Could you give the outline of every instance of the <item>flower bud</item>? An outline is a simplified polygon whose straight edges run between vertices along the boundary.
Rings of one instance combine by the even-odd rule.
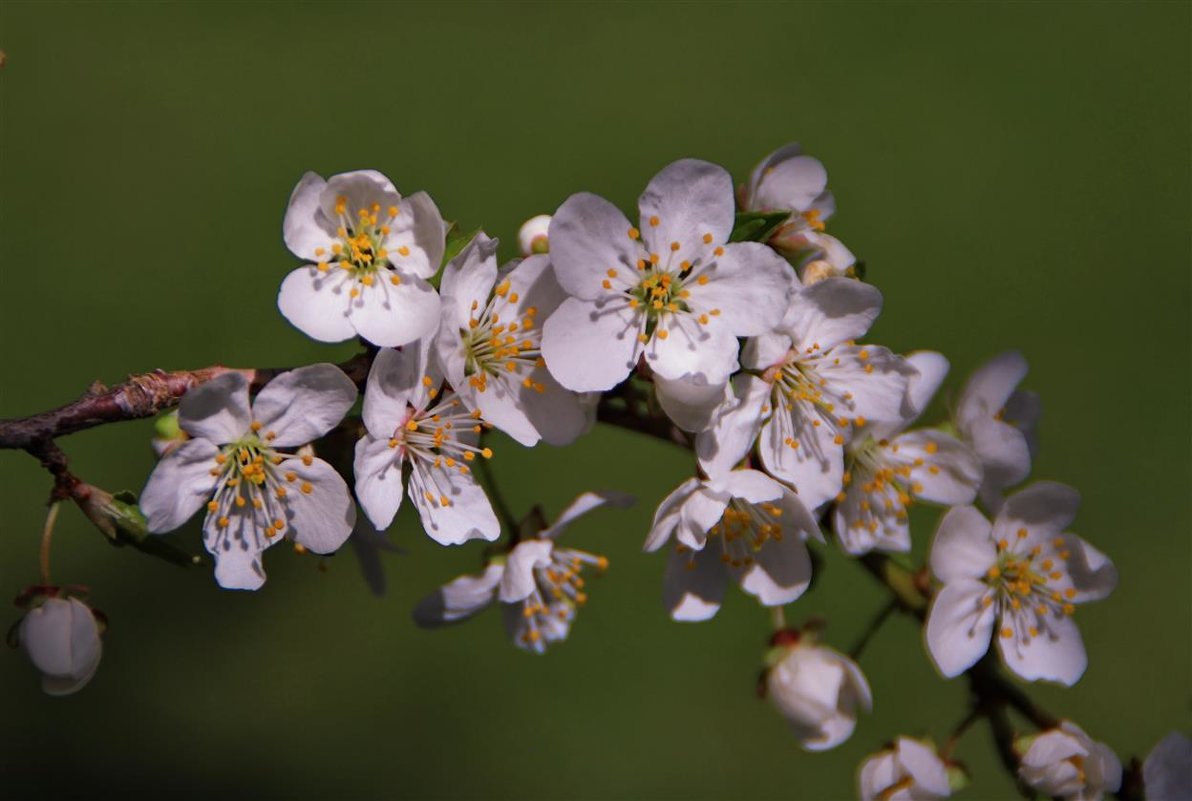
[[[535,216],[524,223],[519,230],[518,237],[519,252],[526,257],[536,254],[544,254],[549,252],[548,230],[552,217],[544,214]]]
[[[901,736],[892,747],[869,757],[862,763],[858,776],[858,794],[862,801],[934,801],[950,797],[952,790],[947,766],[932,747],[916,740]]]
[[[178,421],[178,411],[174,409],[161,415],[154,421],[154,435],[151,441],[152,446],[157,456],[161,458],[190,438],[188,434],[182,430]]]
[[[856,663],[834,650],[802,640],[787,650],[766,674],[766,692],[774,706],[787,720],[803,748],[810,751],[820,751],[832,748],[845,741],[855,729],[858,708],[868,712],[872,707],[872,696],[867,682]]]
[[[1069,721],[1063,721],[1059,728],[1046,731],[1034,738],[1021,760],[1019,775],[1025,783],[1046,796],[1083,801],[1093,801],[1120,789],[1122,774],[1121,763],[1113,751],[1103,744],[1092,741],[1084,731]]]
[[[74,496],[79,507],[87,517],[105,536],[114,541],[129,539],[136,541],[144,540],[148,535],[146,520],[137,503],[137,499],[132,493],[124,492],[113,495],[95,486],[83,484],[75,491]]]
[[[49,695],[67,695],[76,692],[88,683],[98,667],[102,651],[99,623],[92,609],[75,598],[46,597],[42,603],[29,611],[19,624],[19,641],[32,663],[42,674],[42,688]]]

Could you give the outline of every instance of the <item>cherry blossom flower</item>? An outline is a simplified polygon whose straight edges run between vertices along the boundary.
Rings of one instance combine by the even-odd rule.
[[[858,712],[872,710],[872,696],[869,685],[859,667],[849,658],[830,648],[806,641],[806,636],[784,648],[784,652],[766,673],[765,684],[767,697],[788,722],[803,748],[813,752],[834,748],[849,738],[855,728]]]
[[[797,252],[817,247],[816,235],[824,230],[824,223],[835,213],[835,201],[831,192],[827,190],[827,172],[820,161],[803,153],[799,144],[793,143],[776,150],[755,167],[746,186],[742,188],[742,207],[748,211],[791,211],[793,216],[771,236],[770,244],[785,251]]]
[[[159,462],[143,490],[140,504],[153,534],[175,530],[204,505],[207,511],[203,526],[205,546],[215,559],[215,578],[222,587],[233,589],[257,589],[266,581],[260,553],[285,537],[318,554],[332,553],[342,545],[352,530],[356,510],[345,482],[329,464],[308,452],[298,453],[287,451],[319,438],[336,426],[355,402],[357,389],[344,373],[332,364],[318,364],[282,373],[267,384],[250,404],[248,379],[240,373],[225,373],[185,394],[179,406],[178,424],[191,438],[168,452]]]
[[[1146,758],[1142,767],[1145,796],[1149,801],[1183,801],[1192,798],[1192,739],[1177,731],[1173,731],[1161,740]]]
[[[547,255],[531,256],[498,273],[496,258],[497,242],[480,232],[444,270],[441,286],[444,312],[436,349],[447,379],[470,410],[483,408],[485,420],[528,447],[543,439],[551,445],[567,445],[588,429],[593,421],[589,406],[578,395],[560,386],[547,370],[540,353],[540,324],[565,298],[553,275]]]
[[[761,243],[728,243],[735,217],[731,177],[722,167],[689,158],[669,165],[653,178],[639,200],[640,230],[609,202],[588,192],[572,195],[554,215],[549,230],[550,255],[557,279],[569,296],[544,324],[542,351],[549,369],[561,385],[576,391],[607,390],[626,378],[642,356],[652,371],[668,381],[691,375],[706,384],[723,384],[737,367],[738,337],[762,334],[774,326],[785,311],[795,273],[783,259]]]
[[[673,538],[676,542],[666,569],[663,596],[665,605],[674,620],[699,621],[713,617],[720,607],[727,582],[732,579],[765,606],[784,605],[800,597],[810,584],[812,567],[805,540],[812,537],[822,539],[817,524],[798,496],[785,486],[756,470],[739,470],[706,480],[689,479],[664,499],[657,510],[644,550],[654,552]]]
[[[278,296],[278,308],[291,323],[313,339],[335,343],[358,335],[380,347],[397,347],[433,333],[439,322],[439,298],[427,280],[438,271],[445,247],[445,224],[431,197],[421,192],[403,199],[389,179],[372,169],[334,175],[328,180],[308,171],[293,191],[283,224],[285,243],[294,254],[310,263],[291,272],[283,281]]]
[[[734,398],[722,406],[711,427],[697,438],[696,448],[701,467],[710,475],[721,474],[736,465],[757,441],[760,460],[768,473],[794,486],[803,502],[812,510],[837,496],[843,486],[844,446],[853,426],[861,428],[868,422],[899,421],[911,414],[907,393],[908,380],[915,370],[887,349],[872,345],[857,345],[852,341],[866,332],[881,310],[881,295],[874,287],[849,279],[829,278],[797,292],[777,332],[750,339],[742,354],[742,364],[750,371],[733,379]]]
[[[858,794],[862,801],[936,801],[950,797],[952,793],[947,768],[934,749],[923,743],[907,737],[899,737],[892,747],[869,757],[861,765],[858,776]]]
[[[858,429],[846,447],[844,488],[838,496],[833,518],[834,531],[847,553],[858,555],[874,549],[889,551],[910,551],[911,543],[908,521],[908,510],[912,502],[919,499],[951,506],[972,503],[981,480],[981,467],[972,451],[953,436],[935,429],[906,430],[928,405],[947,373],[949,362],[939,353],[924,351],[909,355],[906,360],[917,372],[909,381],[909,400],[914,412],[898,421],[869,423]]]
[[[1106,598],[1116,584],[1116,570],[1108,558],[1077,536],[1063,531],[1074,518],[1080,499],[1075,490],[1060,484],[1038,481],[1008,498],[992,525],[974,506],[955,506],[941,520],[930,555],[931,570],[944,585],[934,597],[926,621],[926,640],[930,655],[943,675],[952,678],[969,668],[988,650],[990,639],[995,638],[1004,663],[1015,673],[1028,681],[1043,679],[1071,686],[1082,676],[1087,664],[1086,651],[1072,616],[1078,604]]]
[[[979,495],[985,507],[995,514],[1001,504],[1004,490],[1025,480],[1030,473],[1034,439],[1034,430],[1041,412],[1037,395],[1015,389],[1027,374],[1028,365],[1020,353],[1009,351],[998,355],[973,372],[962,391],[955,411],[955,425],[963,440],[968,443],[981,462],[984,476]]]
[[[1062,721],[1059,728],[1046,731],[1034,737],[1029,748],[1020,760],[1019,777],[1028,785],[1043,795],[1068,801],[1099,801],[1108,793],[1115,793],[1121,786],[1122,765],[1112,750],[1102,743],[1092,741],[1084,731],[1070,721]]]
[[[488,498],[470,470],[475,458],[491,458],[492,450],[477,443],[484,424],[480,410],[469,410],[454,391],[441,392],[442,376],[430,353],[433,341],[424,339],[401,350],[383,349],[378,352],[369,373],[362,410],[366,433],[356,444],[354,466],[357,498],[376,529],[384,530],[392,523],[406,489],[403,467],[409,464],[408,493],[417,510],[426,533],[441,544],[452,545],[478,538],[492,541],[500,535],[500,526]]]
[[[101,625],[92,609],[77,598],[53,596],[42,597],[39,603],[31,608],[20,621],[16,637],[32,663],[42,675],[42,688],[47,694],[56,696],[69,695],[81,689],[92,679],[98,667],[102,654]]]
[[[519,542],[508,554],[491,559],[480,574],[461,576],[444,585],[421,601],[414,611],[414,619],[420,626],[431,628],[466,620],[497,602],[501,604],[506,629],[514,644],[523,649],[542,654],[548,645],[565,640],[578,609],[587,602],[586,583],[582,573],[589,566],[602,573],[608,566],[607,558],[578,549],[559,547],[554,540],[578,517],[606,505],[624,508],[634,503],[631,497],[615,492],[588,492],[581,495],[562,512],[554,524]]]

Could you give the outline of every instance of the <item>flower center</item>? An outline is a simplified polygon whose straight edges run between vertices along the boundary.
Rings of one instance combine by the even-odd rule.
[[[467,463],[474,461],[477,455],[487,459],[492,457],[492,450],[487,447],[480,447],[466,440],[480,434],[484,429],[479,408],[469,413],[454,392],[447,392],[434,407],[419,409],[410,408],[406,422],[395,430],[388,442],[390,449],[399,449],[400,458],[405,458],[431,468],[424,473],[416,473],[417,480],[425,485],[419,487],[427,501],[446,507],[451,505],[451,500],[435,478],[434,470],[454,470],[465,476],[471,472]],[[423,385],[430,386],[432,379],[425,375]],[[429,394],[432,401],[437,395],[437,391],[432,389]]]
[[[269,539],[277,536],[286,526],[289,486],[298,482],[298,475],[290,470],[283,470],[279,467],[288,459],[298,458],[293,454],[280,452],[268,444],[276,435],[268,431],[263,438],[259,436],[261,425],[253,421],[251,433],[237,441],[223,446],[215,458],[215,465],[209,473],[220,478],[213,498],[207,505],[209,516],[214,516],[218,529],[226,529],[230,523],[230,516],[249,509],[257,520],[265,520],[265,534]],[[310,482],[303,481],[296,486],[301,493],[310,494],[314,488]],[[304,464],[309,466],[314,458],[308,455],[301,457]]]
[[[518,293],[510,291],[510,281],[506,279],[497,284],[492,297],[484,308],[480,310],[478,301],[473,301],[468,330],[462,332],[462,341],[465,352],[465,373],[470,384],[481,392],[485,392],[490,377],[519,379],[524,387],[540,392],[546,390],[542,382],[534,381],[530,374],[535,368],[546,366],[540,351],[541,334],[535,323],[537,308],[531,305],[522,312],[522,318],[503,323],[497,309],[498,303],[503,310],[519,301]]]
[[[551,561],[548,565],[534,568],[535,589],[523,602],[522,613],[526,624],[520,638],[525,645],[533,646],[544,639],[544,631],[549,632],[556,621],[570,621],[574,616],[576,609],[587,602],[587,595],[584,591],[585,581],[581,574],[585,566],[593,566],[602,573],[608,568],[608,558],[580,550],[554,547],[551,552]]]
[[[987,607],[996,602],[1003,613],[1013,616],[1035,614],[1035,623],[1042,623],[1048,616],[1073,615],[1076,607],[1070,601],[1077,595],[1063,564],[1070,555],[1061,536],[1049,543],[1035,545],[1027,549],[1022,545],[1029,535],[1027,528],[1019,528],[1014,544],[1004,539],[996,543],[998,555],[995,564],[987,570],[984,580],[992,592],[981,601]],[[1039,631],[1035,624],[1024,627],[1031,637],[1039,636]],[[1005,627],[1000,634],[1006,638],[1013,637],[1013,629]]]
[[[717,538],[722,549],[721,560],[732,567],[740,567],[752,564],[753,554],[760,550],[768,541],[780,541],[783,537],[781,525],[777,522],[784,510],[772,502],[754,504],[735,498],[730,501],[721,518],[708,532],[708,539]]]
[[[330,255],[322,248],[316,248],[315,253],[319,260],[317,265],[318,271],[327,272],[333,264],[364,286],[373,286],[376,271],[390,266],[389,253],[383,245],[390,232],[390,225],[400,212],[398,206],[389,206],[382,217],[382,206],[378,203],[357,209],[354,214],[349,213],[346,196],[339,196],[336,201],[335,212],[338,225],[336,232],[337,241],[332,243]],[[391,273],[389,280],[396,285],[400,283],[400,276]],[[409,249],[403,245],[398,251],[402,256],[408,255]],[[352,288],[352,297],[358,296],[358,289]]]

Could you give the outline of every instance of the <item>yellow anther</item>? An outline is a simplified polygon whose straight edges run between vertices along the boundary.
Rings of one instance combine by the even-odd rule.
[[[719,257],[723,256],[725,251],[723,247],[718,247],[713,250],[715,257]]]
[[[259,432],[262,427],[261,423],[257,421],[251,421],[250,428],[254,433]]]
[[[652,227],[657,227],[660,223],[660,219],[656,216],[651,216],[648,221],[649,225]]]
[[[662,329],[656,331],[657,338],[664,340],[668,338],[669,334],[668,330]]]
[[[711,244],[713,240],[713,235],[710,233],[705,233],[702,238],[705,244]]]
[[[679,242],[675,241],[670,243],[670,248],[672,252],[677,252],[681,246]]]
[[[628,231],[628,237],[633,240],[637,240],[640,236],[639,230],[635,227],[630,227]]]

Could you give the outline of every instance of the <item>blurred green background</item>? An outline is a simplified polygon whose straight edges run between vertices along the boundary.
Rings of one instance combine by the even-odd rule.
[[[1192,606],[1189,510],[1189,4],[503,5],[0,3],[0,181],[2,417],[31,413],[72,399],[94,379],[115,383],[128,372],[209,364],[280,365],[346,358],[354,347],[317,345],[290,328],[275,310],[276,287],[295,262],[280,241],[283,207],[301,172],[377,167],[406,192],[427,189],[447,215],[512,242],[519,223],[579,190],[597,191],[629,209],[649,177],[672,159],[692,155],[722,163],[740,177],[769,150],[795,139],[827,164],[841,210],[830,228],[865,260],[887,303],[872,340],[899,349],[942,348],[958,379],[987,357],[1011,346],[1026,353],[1046,408],[1035,475],[1076,485],[1086,498],[1075,529],[1115,559],[1122,581],[1111,600],[1080,610],[1091,666],[1075,689],[1030,688],[1040,699],[1125,755],[1145,754],[1167,730],[1192,726]],[[74,509],[63,510],[54,550],[54,579],[87,584],[112,621],[95,681],[72,699],[46,698],[19,651],[0,658],[0,769],[9,798],[71,796],[118,790],[126,797],[381,798],[848,798],[857,762],[898,733],[945,735],[963,715],[964,686],[937,680],[910,621],[892,620],[862,658],[877,704],[845,746],[824,755],[804,754],[753,688],[767,631],[767,616],[736,593],[712,623],[671,624],[658,603],[664,558],[638,552],[656,502],[691,472],[683,453],[620,431],[599,429],[569,449],[523,449],[501,440],[493,466],[515,508],[541,502],[552,514],[587,487],[634,491],[637,508],[587,517],[568,539],[612,558],[568,642],[540,659],[511,648],[494,613],[452,631],[420,632],[408,618],[414,602],[444,580],[478,565],[481,544],[443,550],[423,535],[406,507],[390,533],[408,553],[388,558],[389,595],[370,597],[349,553],[318,564],[279,546],[265,557],[270,581],[257,595],[218,591],[207,568],[184,570],[106,544]],[[0,453],[0,596],[34,583],[47,477],[24,453]],[[822,585],[789,609],[793,620],[825,615],[829,642],[847,649],[884,597],[858,567],[828,551]],[[139,489],[153,464],[147,421],[95,430],[63,441],[79,474],[102,487]],[[976,727],[957,751],[977,776],[969,798],[1010,797],[984,728]],[[918,548],[929,542],[934,516],[915,517]],[[194,525],[177,540],[198,549]]]

